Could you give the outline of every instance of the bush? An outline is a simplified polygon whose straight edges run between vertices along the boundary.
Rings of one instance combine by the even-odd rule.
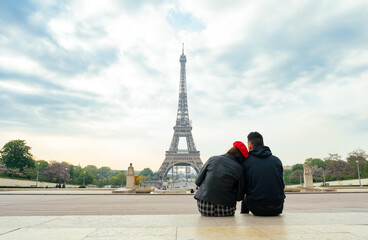
[[[78,187],[80,188],[86,188],[86,186],[82,185],[80,186]]]

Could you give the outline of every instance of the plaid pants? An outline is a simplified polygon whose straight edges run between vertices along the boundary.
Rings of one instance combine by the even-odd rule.
[[[210,203],[202,200],[197,200],[198,209],[201,214],[201,215],[206,216],[221,217],[230,216],[234,216],[236,208],[237,207],[227,207],[222,205]]]

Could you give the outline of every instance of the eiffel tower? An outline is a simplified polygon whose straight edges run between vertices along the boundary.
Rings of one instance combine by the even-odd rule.
[[[185,67],[187,60],[184,54],[184,43],[182,49],[182,54],[179,61],[181,65],[180,74],[179,97],[178,109],[177,114],[176,124],[173,128],[174,132],[169,151],[166,151],[166,156],[164,161],[158,171],[162,180],[166,179],[167,174],[171,168],[174,177],[174,169],[176,169],[176,176],[178,169],[176,166],[186,166],[186,175],[190,174],[190,167],[194,168],[197,173],[199,172],[203,165],[203,164],[200,158],[200,152],[196,148],[193,138],[191,130],[192,130],[191,122],[189,119],[187,98],[186,75],[186,67]],[[180,138],[185,138],[186,138],[187,149],[178,149],[179,143]]]

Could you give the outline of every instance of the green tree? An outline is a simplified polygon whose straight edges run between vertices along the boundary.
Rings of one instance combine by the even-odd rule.
[[[116,186],[124,186],[126,183],[126,174],[124,173],[120,173],[110,179],[110,184]]]
[[[290,176],[292,172],[292,170],[290,169],[284,169],[283,171],[285,184],[287,185],[293,183],[290,178]]]
[[[73,171],[73,175],[71,175],[72,180],[72,184],[83,184],[83,170],[80,166],[76,166]],[[80,177],[82,174],[82,179],[80,183]]]
[[[75,174],[75,170],[74,165],[69,165],[69,172],[71,180],[74,178]]]
[[[33,170],[33,179],[36,179],[37,177],[37,172],[38,170],[38,175],[39,181],[47,181],[48,179],[42,176],[44,175],[42,174],[46,168],[49,164],[47,161],[43,160],[37,160],[35,165],[36,165],[34,169]]]
[[[156,181],[160,179],[160,174],[158,172],[154,172],[153,176],[151,178],[152,180],[156,180]]]
[[[357,178],[357,165],[359,166],[360,172],[361,177],[365,177],[367,174],[365,166],[367,162],[368,155],[367,154],[364,150],[360,149],[357,149],[349,153],[348,154],[347,159],[349,175],[352,178]]]
[[[94,183],[95,178],[93,174],[91,172],[87,171],[86,170],[85,181],[85,185],[92,184]]]
[[[304,170],[298,169],[294,171],[290,174],[290,179],[293,184],[302,184],[303,182],[303,176]]]
[[[326,169],[325,168],[325,163],[322,159],[318,158],[309,158],[305,160],[305,163],[312,167],[315,166],[318,168]]]
[[[94,183],[95,179],[92,173],[87,170],[88,171],[82,171],[79,175],[77,179],[77,184],[83,185],[82,184],[84,183],[85,185],[92,184]]]
[[[109,185],[108,181],[109,183],[109,180],[107,179],[99,179],[95,181],[95,185],[99,186],[97,187],[102,187],[106,185]]]
[[[89,165],[85,167],[84,170],[85,171],[89,171],[94,177],[95,178],[99,177],[98,176],[98,168],[96,166],[92,165]]]
[[[105,166],[98,169],[99,178],[103,179],[107,179],[112,176],[112,171],[110,167],[107,167]]]
[[[21,177],[24,178],[28,179],[32,179],[34,170],[34,168],[26,167],[24,167],[23,172]]]
[[[151,179],[154,175],[153,171],[149,168],[144,168],[143,170],[139,172],[139,175],[144,176],[145,176],[144,181],[143,179],[142,177],[142,182],[143,182],[147,180],[151,180]]]
[[[294,166],[293,164],[291,171],[292,169],[292,173],[293,172],[297,170],[304,170],[304,165],[302,164],[295,164]]]
[[[1,150],[0,152],[1,154],[1,160],[5,165],[8,169],[19,169],[21,173],[22,172],[23,172],[26,167],[33,169],[35,166],[35,162],[31,153],[30,152],[31,147],[27,146],[25,140],[21,140],[17,139],[19,140],[12,140],[5,144]]]

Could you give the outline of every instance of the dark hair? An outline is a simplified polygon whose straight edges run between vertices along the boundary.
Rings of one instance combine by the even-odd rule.
[[[245,157],[243,156],[241,152],[237,147],[233,146],[233,147],[229,149],[227,153],[230,154],[232,154],[241,165],[245,160]]]
[[[259,146],[263,146],[264,142],[263,144],[263,138],[261,134],[257,132],[252,132],[248,134],[247,139],[248,137],[248,142],[250,142],[254,148],[258,147]]]

